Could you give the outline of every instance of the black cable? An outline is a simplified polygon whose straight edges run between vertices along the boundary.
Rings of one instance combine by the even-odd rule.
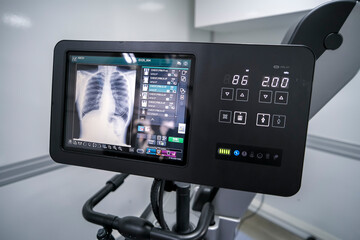
[[[170,230],[166,222],[164,217],[163,206],[163,198],[164,194],[165,180],[161,180],[159,194],[158,198],[159,202],[159,221],[160,219],[159,223],[163,229],[168,230]]]
[[[160,219],[159,215],[159,211],[158,196],[160,180],[158,179],[154,179],[151,189],[150,198],[151,202],[151,206],[155,217],[158,221],[160,223],[159,219]]]
[[[154,179],[151,189],[150,200],[151,198],[151,205],[154,215],[162,229],[169,230],[169,228],[165,220],[163,210],[163,198],[165,185],[166,181],[164,180],[158,179]]]
[[[264,202],[265,196],[265,194],[262,194],[261,200],[259,205],[256,210],[247,216],[246,216],[243,218],[242,218],[238,227],[239,229],[244,223],[244,222],[255,216],[259,211],[262,207]]]

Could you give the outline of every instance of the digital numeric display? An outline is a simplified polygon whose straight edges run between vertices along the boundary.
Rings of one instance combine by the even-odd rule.
[[[261,86],[263,87],[280,88],[287,89],[289,86],[289,77],[278,77],[276,76],[272,77],[268,76],[264,76],[262,80]]]

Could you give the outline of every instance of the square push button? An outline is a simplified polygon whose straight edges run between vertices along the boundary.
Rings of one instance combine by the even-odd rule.
[[[270,114],[262,113],[257,113],[257,115],[256,126],[265,127],[269,127],[270,123]]]
[[[226,123],[231,123],[231,118],[232,112],[230,111],[224,110],[220,110],[219,113],[219,122]]]
[[[248,101],[249,91],[248,89],[236,89],[236,101],[241,101],[246,102]]]
[[[231,101],[233,100],[234,90],[233,88],[221,88],[221,100],[226,100]]]
[[[260,90],[259,95],[259,102],[262,103],[272,103],[272,91],[264,90]]]
[[[275,98],[274,103],[277,104],[281,104],[286,105],[288,102],[288,92],[276,91],[275,94]]]
[[[279,128],[285,128],[286,120],[286,116],[284,115],[273,115],[272,120],[272,127]]]
[[[234,116],[233,123],[235,124],[239,124],[246,125],[247,112],[234,111],[236,112],[234,112]]]

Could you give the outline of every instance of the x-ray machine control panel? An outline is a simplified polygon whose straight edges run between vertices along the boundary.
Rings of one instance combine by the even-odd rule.
[[[296,89],[298,80],[295,75],[291,75],[291,66],[280,66],[275,63],[270,62],[266,66],[241,66],[237,72],[227,73],[224,75],[218,98],[221,108],[219,109],[218,120],[220,128],[231,129],[241,134],[246,128],[254,128],[262,131],[264,135],[275,133],[280,134],[286,132],[286,127],[291,128],[291,125],[287,126],[287,115],[292,114],[291,110],[290,93],[292,88]],[[254,164],[260,164],[280,166],[282,159],[282,151],[280,146],[277,148],[269,148],[258,146],[240,145],[232,143],[217,143],[216,154],[218,159],[246,162]]]
[[[309,113],[314,65],[314,54],[304,46],[189,43],[142,42],[60,41],[55,48],[54,61],[50,148],[50,154],[55,161],[63,163],[199,184],[286,196],[295,194],[300,188]]]

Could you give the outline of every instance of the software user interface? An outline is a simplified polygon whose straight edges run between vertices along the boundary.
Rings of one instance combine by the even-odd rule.
[[[185,55],[157,54],[110,53],[69,52],[68,56],[67,95],[65,106],[65,124],[64,147],[82,151],[92,151],[107,155],[124,156],[137,159],[155,161],[163,161],[173,163],[182,163],[184,159],[186,138],[188,123],[188,104],[192,57]]]

